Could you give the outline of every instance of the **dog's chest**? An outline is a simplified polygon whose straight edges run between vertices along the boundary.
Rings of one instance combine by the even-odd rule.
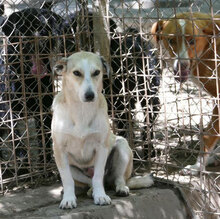
[[[84,142],[101,141],[102,138],[105,138],[105,133],[107,133],[108,127],[106,120],[103,116],[102,111],[100,113],[99,110],[95,108],[94,109],[92,105],[91,106],[83,107],[78,108],[75,112],[72,113],[71,120],[68,122],[71,122],[72,130],[72,135],[77,138],[81,141]]]
[[[96,152],[98,151],[100,147],[105,147],[108,137],[110,129],[107,115],[106,110],[95,103],[85,104],[78,104],[69,105],[60,101],[60,104],[55,105],[53,108],[54,111],[52,129],[53,136],[56,140],[58,145],[63,145],[63,149],[68,153],[69,159],[70,164],[83,168],[89,167],[93,166]],[[56,100],[59,101],[59,99]]]
[[[100,139],[98,136],[92,135],[94,136],[89,136],[83,139],[71,137],[69,136],[66,146],[66,150],[68,153],[69,160],[70,164],[80,167],[89,167],[94,165],[94,160],[97,148],[100,144]]]
[[[87,114],[86,116],[82,110],[79,116],[79,113],[77,119],[76,116],[70,126],[70,120],[67,128],[72,131],[68,135],[66,145],[66,149],[69,155],[69,160],[71,164],[80,167],[88,167],[93,166],[94,162],[95,154],[98,148],[99,147],[104,146],[105,139],[106,139],[108,131],[108,125],[105,119],[99,113],[98,116],[93,114],[93,118]]]

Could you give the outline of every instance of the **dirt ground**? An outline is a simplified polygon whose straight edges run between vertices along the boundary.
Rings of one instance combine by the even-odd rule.
[[[62,210],[58,208],[61,197],[61,192],[62,188],[59,183],[52,186],[42,187],[35,189],[29,189],[23,192],[8,194],[4,197],[0,199],[0,218],[101,218],[105,219],[120,218],[141,218],[145,219],[160,218],[179,218],[177,219],[193,218],[193,213],[184,199],[182,194],[179,189],[171,185],[156,182],[154,187],[132,191],[129,197],[120,198],[115,196],[113,191],[109,191],[107,192],[112,199],[112,204],[108,206],[96,206],[91,199],[81,193],[78,197],[78,205],[76,209],[68,210]]]

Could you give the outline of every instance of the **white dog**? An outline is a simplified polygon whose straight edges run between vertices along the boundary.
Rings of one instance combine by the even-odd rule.
[[[89,185],[92,189],[92,194],[95,204],[102,205],[107,205],[111,203],[111,199],[105,192],[103,182],[115,186],[116,192],[119,196],[127,196],[129,193],[129,188],[137,188],[148,187],[154,183],[150,175],[138,178],[136,177],[130,178],[132,172],[133,162],[132,163],[133,155],[126,139],[115,135],[111,132],[109,122],[107,111],[107,104],[102,92],[102,80],[104,71],[109,72],[109,69],[105,62],[99,55],[88,52],[78,52],[67,58],[63,58],[55,65],[54,70],[57,74],[62,74],[62,90],[55,98],[53,104],[52,134],[54,154],[56,162],[62,181],[64,190],[63,199],[60,204],[60,208],[72,208],[77,206],[76,202],[74,182],[78,182]]]

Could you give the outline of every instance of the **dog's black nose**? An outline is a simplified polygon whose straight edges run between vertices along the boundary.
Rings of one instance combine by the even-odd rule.
[[[94,94],[92,91],[87,91],[85,94],[85,100],[86,102],[90,102],[94,100],[95,95]]]

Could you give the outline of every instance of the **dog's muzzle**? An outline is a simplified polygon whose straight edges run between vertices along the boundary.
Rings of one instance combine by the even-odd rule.
[[[183,83],[187,80],[190,73],[190,68],[189,70],[190,64],[186,61],[180,61],[176,60],[173,67],[174,71],[175,80],[181,83]]]
[[[85,94],[84,98],[85,102],[90,102],[94,101],[95,97],[95,95],[93,91],[87,91]]]

